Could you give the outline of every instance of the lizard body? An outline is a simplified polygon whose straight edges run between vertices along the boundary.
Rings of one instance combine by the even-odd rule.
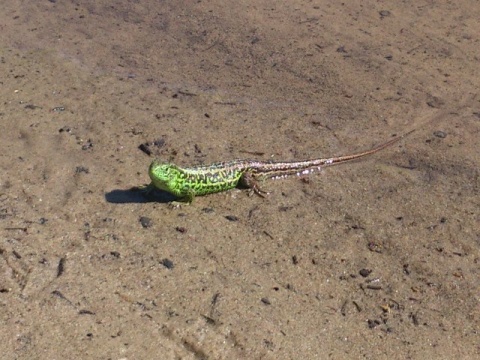
[[[182,168],[174,164],[161,162],[160,160],[155,160],[151,163],[148,172],[152,183],[144,188],[147,193],[156,188],[171,193],[181,201],[192,202],[194,197],[229,190],[241,185],[248,188],[253,192],[263,197],[268,193],[259,188],[257,180],[267,178],[279,178],[291,175],[304,175],[321,170],[321,168],[350,161],[370,155],[394,144],[415,130],[407,133],[366,151],[344,156],[298,161],[279,162],[271,161],[245,160],[234,160],[226,162],[219,162],[208,165],[202,165]]]

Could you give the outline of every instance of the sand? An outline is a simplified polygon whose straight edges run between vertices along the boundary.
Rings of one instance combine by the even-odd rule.
[[[480,194],[480,103],[479,90],[480,8],[477,1],[436,2],[238,1],[11,1],[3,1],[0,17],[0,141],[0,333],[1,359],[472,359],[480,357]],[[365,150],[413,129],[417,130],[400,142],[364,160],[325,169],[317,174],[263,182],[269,197],[250,196],[240,189],[196,198],[190,206],[172,207],[163,193],[148,199],[130,188],[148,183],[147,167],[154,157],[186,166],[240,158],[291,160],[342,155]]]

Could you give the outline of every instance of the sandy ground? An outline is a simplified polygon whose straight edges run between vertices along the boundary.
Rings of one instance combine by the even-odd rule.
[[[0,338],[2,359],[469,359],[480,357],[480,181],[479,172],[480,98],[479,93],[480,9],[477,1],[370,1],[343,3],[331,0],[253,1],[25,1],[2,1],[0,19],[0,140]],[[196,198],[192,205],[173,209],[161,193],[151,201],[128,189],[148,182],[147,167],[154,156],[183,165],[243,158],[289,160],[341,155],[369,148],[411,129],[417,130],[403,141],[365,160],[326,169],[318,175],[264,182],[271,195],[265,199],[237,190]],[[144,142],[153,153],[149,156],[138,148]]]

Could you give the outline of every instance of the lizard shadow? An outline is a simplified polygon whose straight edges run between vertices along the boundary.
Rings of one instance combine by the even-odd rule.
[[[105,198],[107,202],[112,203],[120,204],[127,203],[146,203],[151,202],[164,203],[168,203],[173,201],[177,198],[171,194],[167,192],[155,189],[147,196],[140,191],[132,189],[123,190],[117,189],[109,192],[105,193]]]

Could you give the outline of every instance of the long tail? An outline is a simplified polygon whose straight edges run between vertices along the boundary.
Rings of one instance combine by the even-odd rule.
[[[353,160],[370,155],[374,154],[398,142],[415,131],[414,129],[393,139],[388,141],[369,150],[362,152],[350,155],[335,157],[324,159],[318,159],[319,165],[325,166],[328,165],[334,165]]]
[[[396,143],[412,133],[416,130],[412,130],[408,132],[382,144],[369,150],[355,154],[328,158],[316,159],[300,161],[282,162],[257,162],[252,166],[260,176],[270,177],[282,177],[295,174],[302,175],[308,174],[313,171],[319,171],[322,167],[334,165],[350,161],[374,154]]]

